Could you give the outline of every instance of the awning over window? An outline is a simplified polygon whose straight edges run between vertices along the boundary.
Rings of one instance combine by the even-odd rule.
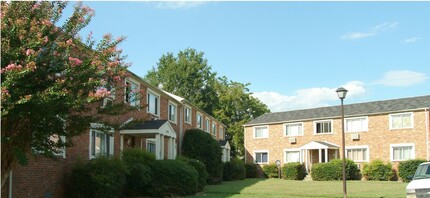
[[[304,150],[321,149],[337,149],[340,147],[337,145],[332,143],[319,141],[313,141],[299,148]]]

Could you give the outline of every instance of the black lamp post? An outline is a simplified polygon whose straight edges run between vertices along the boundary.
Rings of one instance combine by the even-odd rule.
[[[342,150],[343,148],[342,155],[342,170],[343,178],[342,176],[343,184],[343,194],[344,198],[348,197],[347,196],[346,181],[345,159],[345,135],[344,116],[344,108],[343,101],[347,93],[349,91],[342,87],[341,87],[336,90],[338,96],[341,101],[341,113],[342,131]]]

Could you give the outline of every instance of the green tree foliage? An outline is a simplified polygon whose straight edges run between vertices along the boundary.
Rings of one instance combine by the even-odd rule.
[[[384,162],[380,160],[374,160],[373,162],[367,163],[364,164],[362,173],[364,177],[368,180],[385,181],[392,180],[394,176],[394,172],[392,168],[392,164],[388,162],[389,163],[384,164]]]
[[[284,179],[289,180],[302,180],[306,177],[307,173],[306,172],[305,165],[298,162],[294,162],[290,163],[286,163],[282,168],[282,175]]]
[[[409,160],[400,162],[398,167],[399,175],[403,182],[410,182],[410,179],[407,177],[414,176],[415,172],[420,164],[428,161],[424,160],[425,159],[412,159],[414,160]]]
[[[249,84],[244,84],[228,80],[226,76],[217,78],[216,73],[211,71],[211,66],[208,65],[207,61],[203,56],[204,52],[198,52],[194,49],[187,49],[179,52],[176,57],[172,53],[168,53],[160,58],[157,67],[148,72],[145,78],[151,84],[161,87],[167,91],[185,98],[198,107],[213,116],[227,126],[228,129],[227,134],[232,146],[232,151],[236,151],[240,156],[244,156],[243,133],[243,124],[269,111],[268,107],[252,95],[248,88]],[[231,155],[235,156],[236,152]]]
[[[205,164],[208,175],[208,180],[207,180],[209,184],[218,183],[222,181],[223,165],[221,159],[222,154],[222,150],[219,143],[208,133],[198,129],[191,129],[186,131],[184,136],[183,143],[182,152],[183,156],[201,161]]]
[[[189,165],[196,169],[196,170],[198,174],[198,192],[202,191],[205,185],[206,185],[206,181],[208,176],[208,174],[206,170],[206,167],[204,163],[198,160],[194,159],[190,159],[183,157],[178,157],[177,160],[180,160],[185,162]]]
[[[143,196],[146,189],[151,181],[149,164],[156,160],[155,155],[139,148],[129,148],[122,152],[122,159],[128,171],[126,174],[126,183],[124,187],[124,191],[127,196]]]
[[[246,175],[246,171],[245,167],[244,162],[238,159],[232,159],[231,161],[227,162],[224,163],[223,172],[223,180],[226,181],[241,180],[245,179]]]
[[[203,52],[198,52],[194,49],[189,48],[179,52],[176,57],[172,53],[168,53],[162,56],[157,64],[157,67],[148,72],[145,78],[148,82],[156,86],[160,87],[164,90],[185,98],[195,105],[211,115],[216,105],[217,97],[216,91],[214,89],[215,78],[216,74],[211,71],[211,66],[208,64]]]
[[[268,164],[263,166],[263,172],[265,177],[270,178],[278,178],[279,176],[279,170],[275,163],[271,164]]]
[[[7,2],[2,0],[1,5],[1,129],[1,158],[2,187],[10,171],[17,163],[26,164],[28,155],[32,150],[44,155],[52,156],[62,147],[72,145],[71,138],[84,132],[92,122],[105,123],[102,115],[90,105],[111,94],[111,88],[116,86],[126,74],[127,65],[117,46],[125,38],[112,39],[110,34],[106,34],[101,41],[96,43],[90,36],[84,41],[79,40],[78,32],[89,23],[95,11],[79,3],[76,4],[73,14],[66,20],[62,26],[58,26],[62,11],[66,6],[68,2],[28,1],[24,2],[16,1]]]

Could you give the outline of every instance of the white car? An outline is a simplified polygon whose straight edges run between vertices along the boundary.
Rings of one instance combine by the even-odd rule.
[[[419,165],[416,171],[412,181],[407,185],[406,190],[406,197],[409,198],[429,198],[430,196],[430,162],[426,162]]]

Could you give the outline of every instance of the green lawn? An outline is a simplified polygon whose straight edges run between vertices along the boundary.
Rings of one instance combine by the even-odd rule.
[[[204,188],[203,192],[191,197],[229,197],[233,198],[240,197],[323,197],[343,197],[342,185],[342,181],[295,181],[276,179],[248,179],[240,181],[224,182],[220,185],[209,185]],[[347,187],[348,197],[367,197],[371,198],[380,197],[405,197],[405,188],[408,183],[381,181],[347,181]]]

